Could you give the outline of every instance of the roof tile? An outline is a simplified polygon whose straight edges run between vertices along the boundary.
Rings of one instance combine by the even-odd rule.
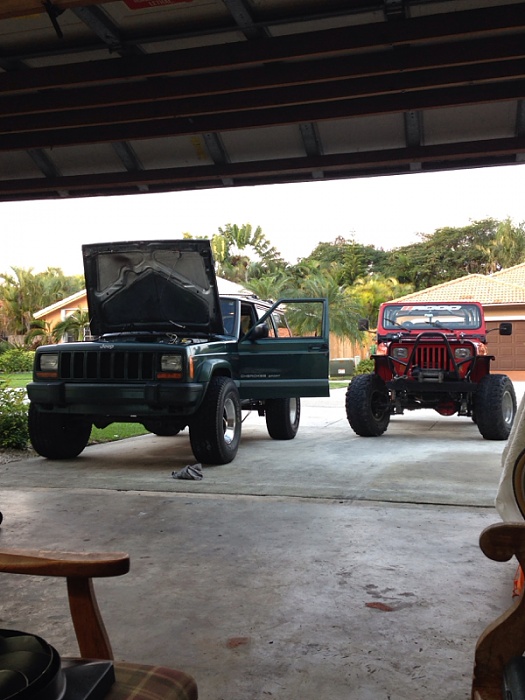
[[[405,300],[429,301],[438,299],[444,301],[479,301],[483,305],[525,303],[525,263],[491,275],[472,274],[400,297],[394,301]],[[522,279],[521,283],[513,281]],[[504,272],[510,273],[505,277]]]

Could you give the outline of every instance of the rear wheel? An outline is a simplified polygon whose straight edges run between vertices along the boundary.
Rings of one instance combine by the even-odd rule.
[[[294,438],[298,431],[300,419],[300,398],[284,398],[282,399],[270,399],[265,402],[265,413],[267,429],[270,437],[276,440],[289,440]]]
[[[30,440],[33,447],[38,454],[49,459],[70,459],[79,455],[87,444],[91,433],[92,423],[80,416],[40,412],[32,403],[29,408],[28,419],[28,427]]]
[[[219,376],[213,378],[210,382],[207,393],[198,412],[193,418],[190,425],[190,441],[194,455],[198,461],[209,464],[223,464],[231,462],[235,458],[239,446],[241,431],[241,404],[237,388],[234,382],[228,377]]]
[[[354,431],[359,435],[365,437],[372,437],[379,436],[385,432],[390,420],[390,407],[389,394],[384,381],[378,376],[374,374],[364,374],[355,376],[350,383],[347,390],[345,403],[348,422]]]
[[[514,388],[511,381],[506,375],[494,374],[483,377],[474,396],[474,405],[475,421],[483,438],[490,440],[506,440],[510,433],[516,412],[516,400]]]

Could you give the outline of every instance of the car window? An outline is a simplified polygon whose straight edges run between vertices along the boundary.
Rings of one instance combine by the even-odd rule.
[[[323,337],[324,309],[324,299],[288,299],[280,300],[271,313],[272,324],[275,328],[273,337],[297,339]],[[269,310],[261,309],[267,315]],[[268,323],[269,317],[264,320]]]
[[[236,335],[236,314],[238,305],[235,300],[229,299],[221,298],[220,303],[223,320],[224,331],[226,335]]]
[[[289,326],[283,313],[279,313],[275,312],[272,316],[274,324],[277,330],[277,337],[292,337],[292,332]]]
[[[240,336],[241,338],[256,324],[257,320],[253,306],[250,304],[241,304],[241,313]]]

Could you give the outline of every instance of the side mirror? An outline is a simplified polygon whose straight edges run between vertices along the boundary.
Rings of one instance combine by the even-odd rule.
[[[499,326],[499,334],[504,336],[508,336],[512,335],[512,323],[508,322],[501,322]]]
[[[369,329],[369,320],[365,318],[363,318],[358,320],[358,330],[361,331],[368,331]]]
[[[249,331],[245,337],[248,341],[254,342],[260,339],[269,337],[269,331],[268,327],[265,323],[261,323],[256,325]]]

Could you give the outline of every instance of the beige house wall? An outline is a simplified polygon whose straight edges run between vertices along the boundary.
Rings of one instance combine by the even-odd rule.
[[[87,296],[85,293],[73,299],[64,299],[65,305],[61,307],[58,303],[35,315],[37,319],[48,324],[51,329],[79,310],[84,311],[88,311]]]
[[[525,304],[521,303],[511,304],[506,302],[505,304],[483,305],[486,320],[510,321],[517,320],[525,320]]]

